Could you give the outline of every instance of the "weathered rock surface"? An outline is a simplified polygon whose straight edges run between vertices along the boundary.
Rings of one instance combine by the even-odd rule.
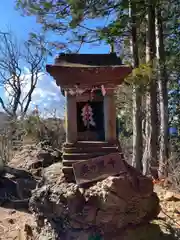
[[[113,237],[113,234],[112,234],[105,236],[103,240],[177,240],[179,239],[177,235],[174,233],[172,233],[172,231],[171,227],[167,225],[164,221],[160,220],[155,220],[157,221],[153,221],[153,223],[140,225],[135,227],[132,227],[128,228],[120,233],[118,234],[117,232]]]
[[[31,211],[35,214],[37,222],[41,231],[48,226],[55,232],[54,239],[61,239],[66,240],[70,239],[70,232],[75,237],[71,239],[87,240],[88,236],[100,234],[104,236],[112,235],[112,234],[129,226],[134,226],[138,224],[147,223],[158,215],[160,209],[159,204],[159,200],[157,196],[153,191],[153,185],[151,180],[141,175],[133,168],[126,164],[127,168],[127,172],[122,175],[109,177],[86,188],[80,188],[74,183],[67,183],[64,178],[62,171],[62,167],[61,163],[55,163],[44,170],[44,175],[43,180],[33,192],[30,202]],[[83,233],[85,237],[80,237]],[[95,240],[99,238],[91,238]]]
[[[16,180],[16,190],[19,198],[22,199],[27,199],[31,197],[31,191],[35,189],[37,183],[35,179],[28,179],[20,178]]]
[[[56,162],[61,161],[61,152],[55,151],[49,147],[43,147],[39,144],[40,145],[33,144],[35,145],[26,145],[22,147],[21,151],[18,151],[14,157],[9,164],[10,167],[16,167],[14,168],[24,169],[28,171],[34,175],[37,176],[41,175],[41,172],[43,168],[47,167]]]

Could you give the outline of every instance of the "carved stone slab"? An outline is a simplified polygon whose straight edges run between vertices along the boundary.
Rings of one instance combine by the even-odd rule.
[[[74,164],[73,165],[73,169],[76,181],[77,184],[80,185],[103,179],[109,176],[116,175],[118,174],[127,172],[126,167],[122,158],[120,154],[121,153],[112,153],[110,154],[90,159],[84,161],[80,161]]]

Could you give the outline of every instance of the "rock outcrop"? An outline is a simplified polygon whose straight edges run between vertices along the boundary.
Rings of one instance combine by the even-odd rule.
[[[38,187],[33,192],[30,202],[30,208],[36,217],[37,224],[42,235],[44,229],[50,228],[53,232],[55,236],[52,239],[61,239],[66,240],[70,239],[70,235],[75,236],[72,239],[86,240],[90,239],[101,239],[100,235],[109,240],[113,238],[106,238],[105,237],[108,236],[116,235],[119,231],[131,226],[135,226],[139,224],[145,224],[157,217],[160,210],[158,197],[153,191],[153,184],[151,179],[141,175],[133,168],[126,164],[127,172],[118,176],[111,176],[86,188],[81,188],[74,183],[67,183],[63,175],[61,163],[55,163],[44,170],[44,176]]]
[[[155,185],[155,189],[159,196],[164,207],[159,216],[159,200],[153,189],[152,181],[148,178],[141,175],[133,168],[126,164],[127,171],[121,175],[117,176],[111,176],[101,181],[92,184],[83,188],[74,183],[67,183],[62,172],[62,166],[60,154],[53,150],[34,145],[32,146],[25,146],[5,169],[6,174],[1,177],[0,205],[14,209],[27,210],[28,203],[33,214],[32,219],[33,225],[28,228],[34,232],[32,237],[28,235],[29,239],[50,240],[118,240],[173,240],[178,239],[179,234],[176,229],[178,225],[178,214],[179,194],[163,192],[161,197],[161,190],[157,191],[157,185]],[[170,223],[167,219],[169,213],[169,220],[176,221],[172,230],[170,227]],[[160,218],[150,223],[157,215]],[[175,239],[172,234],[173,230],[177,236]],[[21,229],[27,234],[27,229]],[[171,216],[170,206],[173,208]],[[37,228],[33,224],[36,222]]]
[[[57,151],[54,151],[52,148],[48,147],[43,147],[39,144],[40,145],[33,144],[35,145],[27,145],[23,146],[21,150],[16,153],[16,154],[9,164],[10,167],[13,167],[26,170],[31,173],[35,176],[40,176],[41,174],[42,169],[47,167],[56,162],[61,161],[61,152]]]
[[[28,209],[28,202],[31,195],[31,191],[35,189],[38,183],[42,178],[43,169],[54,163],[61,160],[61,152],[55,151],[52,148],[33,144],[35,145],[27,145],[23,147],[18,151],[13,159],[9,163],[9,164],[3,167],[3,171],[0,180],[0,205],[10,205],[13,207],[15,206],[16,209],[20,209],[24,208]]]

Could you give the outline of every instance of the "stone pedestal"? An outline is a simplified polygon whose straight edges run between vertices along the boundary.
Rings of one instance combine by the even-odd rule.
[[[68,184],[61,169],[62,167],[61,163],[56,163],[47,168],[44,169],[44,177],[41,182],[33,192],[29,204],[31,210],[36,218],[37,226],[43,237],[40,239],[59,239],[68,240],[72,239],[85,240],[91,239],[120,240],[145,240],[162,239],[160,235],[154,238],[142,237],[141,232],[137,231],[136,235],[131,234],[131,238],[128,238],[129,234],[123,234],[125,230],[132,228],[137,230],[137,226],[144,226],[152,220],[156,219],[160,211],[159,200],[157,196],[153,191],[153,185],[152,180],[139,173],[125,162],[123,163],[127,170],[116,176],[111,176],[101,181],[88,186],[80,187],[75,183]],[[52,237],[48,234],[55,231],[57,237]],[[89,235],[86,237],[83,232],[89,231]],[[98,235],[98,231],[102,233],[101,239]],[[171,239],[167,237],[163,238],[164,240]],[[44,228],[48,226],[48,230]]]

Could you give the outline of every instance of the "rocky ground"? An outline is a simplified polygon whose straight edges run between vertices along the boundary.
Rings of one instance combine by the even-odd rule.
[[[33,240],[37,239],[33,232],[35,227],[35,223],[32,214],[22,211],[14,210],[10,208],[8,209],[1,207],[0,208],[0,240]],[[176,239],[180,239],[180,198],[179,199],[175,199],[167,200],[166,198],[169,191],[164,189],[160,186],[155,186],[155,189],[157,193],[161,200],[161,204],[162,210],[159,215],[159,217],[163,220],[155,220],[154,222],[158,224],[164,232],[168,232],[174,229],[174,231],[179,231],[179,238]],[[168,229],[170,225],[173,229]],[[46,238],[43,239],[46,240]]]
[[[26,240],[31,239],[31,229],[34,223],[34,221],[32,215],[29,213],[28,213],[21,211],[14,210],[10,208],[9,209],[7,208],[0,207],[0,239],[3,240],[16,240],[14,239],[21,240]],[[31,226],[31,228],[28,227]],[[27,230],[30,229],[30,231]]]
[[[155,188],[155,193],[156,191],[160,200],[161,209],[161,213],[157,216],[166,222],[166,223],[173,227],[174,230],[178,230],[176,231],[179,232],[179,240],[180,238],[180,192],[178,193],[169,189],[166,189],[161,186],[160,187],[157,183],[154,188]]]
[[[8,169],[9,173],[1,180],[0,203],[0,240],[12,239],[23,240],[52,240],[57,239],[51,227],[49,229],[47,224],[43,231],[38,231],[35,216],[27,211],[28,200],[31,194],[26,188],[34,189],[34,183],[38,185],[44,195],[44,186],[50,184],[55,186],[51,194],[49,195],[51,200],[56,197],[56,188],[59,183],[64,181],[59,174],[60,170],[60,163],[56,163],[60,158],[59,153],[36,146],[30,146],[22,150],[21,153],[17,154],[10,164]],[[157,194],[160,200],[161,210],[156,220],[152,220],[152,224],[147,224],[136,227],[125,229],[119,233],[119,237],[111,235],[111,236],[106,235],[105,240],[127,240],[131,239],[136,240],[149,240],[153,239],[162,240],[180,239],[180,193],[175,193],[158,183],[154,184],[154,190]],[[87,238],[86,230],[83,233],[79,239],[79,233],[74,234],[72,238],[57,238],[64,240],[68,239],[81,240],[100,240],[96,234],[96,238]],[[90,194],[95,196],[100,194],[101,188],[110,184],[104,180],[103,184],[98,183],[99,189],[95,195],[94,191],[87,190]],[[17,167],[23,171],[12,171],[13,167]],[[65,198],[72,200],[66,194]],[[10,173],[15,173],[14,177]],[[40,210],[33,209],[35,212]],[[39,206],[37,205],[36,207],[40,209]],[[43,201],[47,200],[45,197]],[[8,192],[7,189],[11,189]],[[37,200],[37,194],[35,194]],[[104,193],[105,188],[102,192]]]

